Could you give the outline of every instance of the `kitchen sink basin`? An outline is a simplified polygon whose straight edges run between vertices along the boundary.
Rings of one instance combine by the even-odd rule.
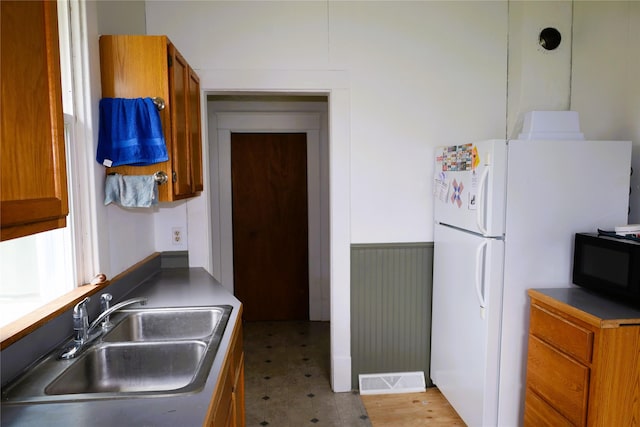
[[[47,395],[56,395],[86,393],[163,391],[181,389],[192,382],[203,358],[207,345],[201,341],[178,341],[163,343],[117,343],[96,345],[87,351],[44,390]]]
[[[225,312],[225,307],[204,307],[186,310],[175,308],[165,308],[138,310],[121,310],[121,314],[126,316],[102,338],[106,342],[171,340],[178,339],[202,339],[212,335],[219,322],[223,319]]]
[[[128,398],[175,395],[194,392],[203,388],[206,382],[231,312],[232,306],[214,306],[210,307],[141,308],[117,311],[111,318],[114,326],[100,338],[85,348],[74,359],[60,360],[60,349],[55,350],[15,380],[2,389],[2,402],[27,403]]]

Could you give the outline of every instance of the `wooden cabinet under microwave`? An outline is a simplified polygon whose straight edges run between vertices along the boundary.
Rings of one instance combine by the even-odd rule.
[[[605,299],[580,289],[553,289],[549,290],[528,290],[531,298],[524,422],[525,426],[627,426],[636,425],[640,419],[640,311]]]

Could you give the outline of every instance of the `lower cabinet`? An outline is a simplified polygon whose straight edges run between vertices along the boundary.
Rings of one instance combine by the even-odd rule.
[[[531,290],[530,325],[528,345],[527,372],[524,421],[524,426],[632,426],[640,420],[640,326],[640,319],[634,318],[603,319],[559,301],[552,300]]]
[[[243,335],[242,324],[242,319],[239,317],[235,326],[227,355],[222,370],[218,386],[217,386],[212,398],[204,425],[215,427],[245,427],[244,367]]]

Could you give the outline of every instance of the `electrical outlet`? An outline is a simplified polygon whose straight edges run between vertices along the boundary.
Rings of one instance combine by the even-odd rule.
[[[183,228],[181,227],[173,227],[172,230],[172,244],[175,245],[182,245],[183,243],[182,238],[183,240]]]

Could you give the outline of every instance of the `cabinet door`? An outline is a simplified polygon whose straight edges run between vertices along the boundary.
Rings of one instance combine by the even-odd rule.
[[[594,368],[593,383],[590,396],[588,422],[589,426],[626,426],[639,425],[640,419],[640,326],[635,320],[632,324],[627,324],[614,328],[604,328],[599,331],[598,348],[594,358],[597,362]]]
[[[62,105],[56,1],[2,1],[0,6],[1,28],[0,68],[1,84],[1,172],[0,197],[1,241],[65,226],[68,212],[64,136],[64,125]]]
[[[170,161],[147,166],[134,166],[126,165],[109,168],[108,173],[120,173],[126,175],[141,175],[152,174],[158,171],[166,172],[170,178],[169,184],[158,186],[159,200],[163,202],[178,200],[194,196],[203,189],[202,168],[200,114],[200,90],[198,77],[177,49],[165,36],[105,35],[100,37],[102,92],[103,97],[122,97],[126,98],[147,97],[161,97],[166,101],[166,108],[160,112]]]
[[[233,421],[233,380],[229,363],[223,373],[222,383],[217,387],[220,387],[220,399],[217,404],[213,417],[204,423],[212,427],[224,427],[231,426]]]
[[[128,35],[102,35],[100,39],[102,97],[132,98],[145,97],[161,97],[167,102],[166,108],[160,112],[163,128],[168,150],[171,156],[172,144],[171,134],[172,106],[169,86],[168,47],[168,39],[164,36]],[[125,175],[149,175],[161,170],[171,176],[171,161],[145,166],[120,166],[108,169],[107,173],[119,173]],[[169,201],[173,200],[170,184],[158,186],[159,201]]]
[[[233,400],[233,409],[234,413],[233,415],[234,425],[237,427],[246,427],[245,408],[245,392],[244,383],[245,379],[244,372],[244,353],[241,353],[240,359],[237,368],[236,377],[236,381],[234,385]]]
[[[169,72],[169,77],[171,97],[172,119],[172,138],[173,142],[172,149],[173,184],[174,194],[176,199],[187,197],[193,194],[189,156],[190,151],[188,130],[189,126],[188,117],[188,76],[189,78],[188,64],[174,46],[169,44],[169,54],[171,58]]]
[[[200,122],[200,85],[198,75],[189,67],[189,109],[188,113],[189,119],[190,150],[190,160],[192,175],[193,192],[203,191],[202,153],[201,129]]]
[[[232,425],[236,427],[244,427],[245,423],[244,370],[243,334],[242,324],[240,323],[237,327],[237,331],[232,344],[233,349],[231,355],[231,365],[232,377],[234,378],[232,398],[233,402],[232,409],[233,407]]]

